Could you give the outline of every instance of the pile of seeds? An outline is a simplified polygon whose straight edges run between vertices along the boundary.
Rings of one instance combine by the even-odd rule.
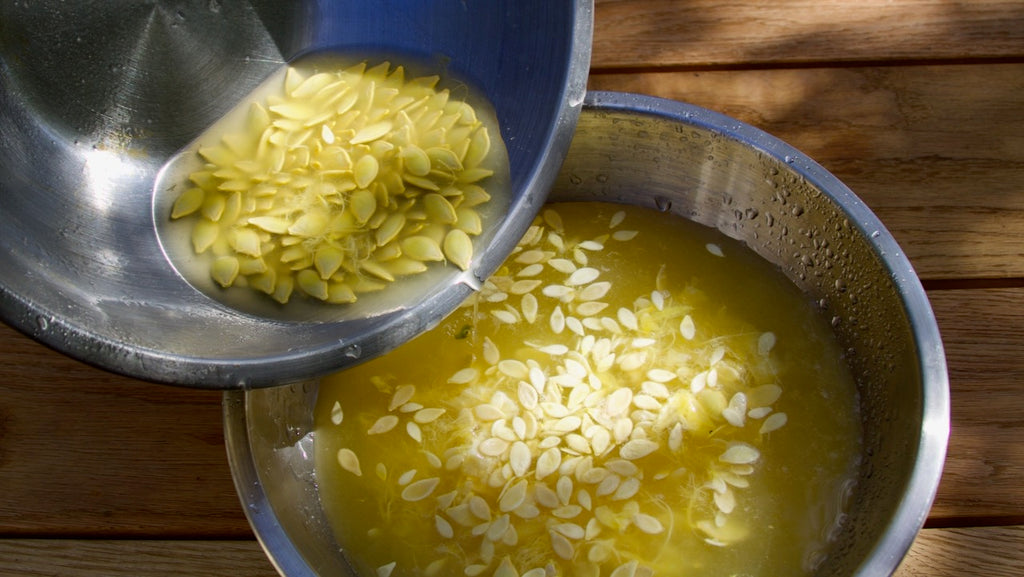
[[[428,523],[438,539],[435,549],[416,554],[423,564],[407,568],[392,560],[376,567],[378,577],[400,574],[532,577],[568,574],[623,577],[668,573],[677,560],[669,545],[687,534],[699,534],[708,547],[726,547],[743,539],[752,528],[741,513],[744,489],[750,487],[762,458],[759,447],[768,434],[787,424],[787,415],[772,408],[783,391],[774,381],[774,333],[710,334],[694,321],[696,293],[666,290],[660,277],[628,306],[612,306],[609,301],[625,302],[602,272],[602,254],[616,243],[630,243],[639,232],[622,228],[624,212],[613,215],[607,235],[572,241],[558,213],[549,209],[532,226],[503,268],[465,305],[477,319],[475,357],[441,383],[425,388],[374,377],[374,387],[387,398],[380,413],[348,415],[340,400],[333,404],[332,426],[351,427],[348,444],[337,452],[337,462],[350,475],[375,477],[385,511],[369,535],[387,534],[417,522]],[[421,461],[386,464],[387,455],[362,449],[366,439],[383,437],[415,444]],[[502,351],[484,330],[486,324],[521,336],[521,348]],[[710,245],[708,251],[721,256],[719,247]]]
[[[189,176],[192,185],[175,200],[170,218],[193,218],[192,243],[195,254],[210,254],[210,274],[220,286],[248,286],[285,304],[297,287],[305,295],[331,303],[353,303],[359,293],[379,290],[398,277],[425,272],[430,262],[449,261],[465,271],[473,258],[472,236],[481,234],[482,221],[475,208],[491,197],[478,183],[493,174],[486,161],[491,150],[490,133],[470,104],[450,99],[448,90],[436,90],[438,76],[405,80],[403,68],[384,63],[369,69],[364,63],[345,70],[305,74],[289,67],[284,80],[284,94],[251,105],[244,132],[225,135],[220,145],[199,148],[205,167]]]

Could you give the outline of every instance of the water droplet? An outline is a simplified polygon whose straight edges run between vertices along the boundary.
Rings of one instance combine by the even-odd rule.
[[[36,322],[38,327],[40,331],[46,331],[49,329],[50,321],[48,318],[42,315],[36,316]]]
[[[571,184],[576,185],[578,185],[582,183],[582,178],[578,175],[574,173],[572,173],[568,177]]]
[[[875,230],[877,231],[873,231],[870,235],[870,237],[874,239],[879,237],[881,233],[880,232],[880,231]]]
[[[458,282],[470,288],[474,292],[479,292],[482,288],[483,280],[472,274],[467,273],[460,276]]]
[[[792,164],[795,162],[795,158],[789,155],[784,156],[784,161],[788,164]]]
[[[655,205],[657,209],[662,212],[667,212],[671,210],[672,206],[672,202],[670,199],[663,197],[659,196],[655,198]]]
[[[361,347],[357,344],[353,344],[346,347],[342,350],[342,354],[346,357],[352,359],[356,359],[360,358],[362,352]]]

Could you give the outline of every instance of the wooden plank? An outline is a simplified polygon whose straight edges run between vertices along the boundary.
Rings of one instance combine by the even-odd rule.
[[[243,575],[249,577],[278,577],[277,573],[255,540],[227,541],[97,540],[27,539],[0,539],[0,576],[21,577],[177,577],[185,575],[192,577],[222,577],[226,575]]]
[[[130,535],[249,537],[251,533],[234,490],[224,448],[219,393],[152,384],[121,377],[87,366],[39,345],[6,326],[0,324],[0,488],[0,534],[121,536]]]
[[[977,0],[970,2],[947,0],[890,1],[798,0],[720,2],[715,0],[596,0],[592,68],[681,67],[706,67],[797,64],[820,62],[865,62],[952,59],[1006,58],[1024,56],[1024,4],[1013,0]]]
[[[245,575],[251,577],[276,577],[277,573],[255,541],[203,541],[191,540],[167,541],[106,540],[0,539],[0,576],[37,577],[152,577],[188,575],[192,577],[219,577],[223,575]],[[992,577],[1016,577],[1024,563],[1024,526],[953,529],[925,529],[917,538],[895,577],[961,577],[973,575]]]
[[[948,455],[939,491],[930,516],[934,522],[964,524],[983,517],[1012,517],[1016,523],[1024,522],[1024,426],[1024,289],[1006,289],[936,291],[929,294],[943,338],[952,386],[952,426]]]
[[[818,161],[853,189],[881,219],[911,259],[920,276],[926,279],[1024,278],[1024,135],[1024,64],[913,66],[827,69],[752,70],[591,75],[590,88],[648,94],[688,102],[727,114],[771,133]]]
[[[974,576],[997,577],[1016,577],[1020,575],[1024,560],[1024,526],[1008,526],[1004,527],[980,527],[957,529],[926,529],[918,536],[906,558],[893,577],[955,577]]]

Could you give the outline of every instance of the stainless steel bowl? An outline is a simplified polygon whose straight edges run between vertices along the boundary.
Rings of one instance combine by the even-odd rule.
[[[592,31],[592,0],[566,2],[497,0],[485,2],[332,1],[226,0],[131,2],[44,0],[0,3],[0,271],[0,319],[57,350],[106,369],[149,380],[202,387],[260,387],[322,374],[390,349],[439,320],[467,296],[477,279],[486,278],[512,249],[542,203],[568,147],[585,91]],[[449,72],[476,85],[494,105],[509,154],[512,196],[510,209],[477,246],[478,259],[469,275],[450,274],[418,302],[393,305],[364,319],[362,310],[339,307],[316,322],[287,322],[239,312],[196,290],[169,264],[158,241],[152,213],[154,181],[165,162],[286,62],[302,54],[329,49],[365,55],[407,55],[425,63],[431,72]]]
[[[938,484],[945,453],[949,426],[948,378],[940,336],[927,298],[908,260],[882,224],[852,192],[827,171],[790,146],[753,127],[702,108],[644,96],[616,93],[589,94],[570,150],[551,196],[552,201],[599,200],[648,206],[706,224],[744,242],[778,267],[818,302],[847,352],[860,392],[864,447],[858,482],[849,503],[847,519],[819,575],[873,577],[893,574],[926,518]],[[314,382],[286,387],[225,394],[224,412],[228,454],[239,495],[258,538],[283,576],[350,575],[320,507],[312,458],[312,408],[318,390]]]

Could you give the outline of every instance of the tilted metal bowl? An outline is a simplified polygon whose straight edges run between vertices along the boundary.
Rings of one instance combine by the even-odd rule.
[[[567,149],[585,91],[592,31],[592,1],[409,2],[402,0],[336,2],[259,0],[240,2],[200,0],[184,2],[7,2],[0,6],[0,271],[0,319],[51,347],[102,368],[149,380],[203,387],[260,387],[322,374],[393,348],[445,316],[503,261],[542,204]],[[426,64],[431,74],[448,72],[478,87],[493,104],[509,154],[512,199],[509,210],[479,238],[472,270],[463,275],[455,269],[417,302],[389,304],[365,319],[363,309],[336,307],[316,321],[288,322],[240,312],[195,289],[167,262],[156,233],[153,212],[154,185],[162,165],[269,76],[300,54],[332,49],[362,57],[407,55]]]
[[[842,529],[817,575],[832,577],[892,575],[926,518],[938,484],[946,448],[949,424],[948,376],[940,337],[928,300],[908,260],[882,224],[854,194],[826,170],[786,144],[753,127],[702,108],[644,96],[615,93],[589,94],[570,151],[551,195],[551,201],[598,200],[651,207],[700,222],[742,241],[780,269],[819,304],[845,350],[858,386],[863,433],[863,453],[857,482]],[[225,394],[224,413],[228,454],[239,495],[258,538],[282,574],[290,577],[352,574],[321,510],[312,456],[312,408],[318,389],[313,382],[293,386]]]

